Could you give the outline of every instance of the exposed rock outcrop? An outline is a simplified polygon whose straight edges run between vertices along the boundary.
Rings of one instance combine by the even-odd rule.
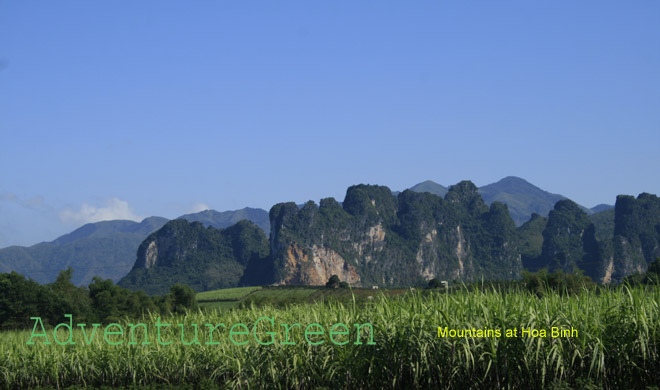
[[[504,205],[495,202],[490,209],[482,200],[476,187],[471,182],[462,182],[450,188],[445,199],[431,194],[406,191],[395,197],[387,187],[363,185],[349,187],[342,205],[332,199],[323,199],[318,207],[311,201],[299,209],[292,203],[276,204],[271,210],[271,254],[275,269],[274,282],[281,284],[325,284],[327,276],[334,274],[351,283],[403,285],[418,284],[432,278],[473,280],[482,276],[492,278],[518,278],[521,268],[521,263],[515,226]],[[485,232],[489,228],[494,228],[492,232]]]
[[[323,285],[329,280],[332,275],[337,275],[341,280],[353,284],[359,283],[360,279],[355,268],[349,264],[336,252],[331,249],[323,247],[312,246],[311,250],[306,250],[294,242],[290,244],[286,252],[287,260],[284,265],[286,272],[285,277],[277,283],[284,285]]]

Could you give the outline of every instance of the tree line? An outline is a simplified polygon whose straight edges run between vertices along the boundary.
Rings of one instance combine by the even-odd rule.
[[[0,329],[12,329],[29,328],[34,322],[29,317],[41,317],[45,325],[53,325],[61,322],[65,314],[70,314],[79,322],[112,323],[124,317],[137,318],[148,312],[166,315],[173,313],[181,313],[191,309],[198,309],[194,291],[186,285],[178,284],[172,286],[169,293],[161,296],[150,296],[143,291],[132,291],[115,285],[112,280],[95,277],[87,287],[75,286],[71,281],[73,270],[69,268],[60,272],[57,278],[53,283],[42,285],[16,272],[0,274]]]

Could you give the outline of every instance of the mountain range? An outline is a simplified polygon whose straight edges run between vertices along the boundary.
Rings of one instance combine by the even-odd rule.
[[[509,176],[504,178],[497,182],[480,187],[478,191],[488,206],[496,201],[507,205],[516,226],[520,226],[529,220],[534,213],[544,216],[547,216],[557,202],[568,198],[561,195],[548,192],[537,187],[521,178],[513,176]],[[448,193],[448,188],[432,181],[428,180],[411,187],[410,189],[417,192],[428,192],[443,197]],[[583,206],[578,206],[582,209],[589,215],[602,211],[614,208],[610,205],[602,204],[590,209]]]
[[[60,271],[70,266],[74,269],[73,283],[86,286],[94,275],[117,281],[129,272],[135,261],[136,252],[141,242],[148,236],[162,227],[168,220],[161,217],[150,217],[141,222],[127,221],[106,221],[88,224],[51,242],[45,242],[28,247],[14,246],[0,249],[0,272],[17,271],[41,283],[52,282]],[[488,206],[495,202],[500,202],[508,206],[508,211],[516,226],[520,226],[529,220],[535,213],[541,216],[547,216],[557,201],[567,199],[560,195],[549,193],[520,178],[514,177],[506,177],[500,181],[478,188],[478,192]],[[264,231],[267,237],[270,232],[270,224],[268,212],[262,209],[245,208],[239,210],[219,212],[214,210],[207,210],[192,214],[183,215],[176,219],[184,219],[191,222],[199,222],[208,227],[225,228],[233,225],[242,220],[249,220]],[[588,214],[594,214],[598,235],[612,236],[614,227],[612,205],[599,205],[592,210],[579,206]],[[448,188],[430,180],[412,186],[410,190],[420,193],[429,193],[443,197],[449,192]],[[608,211],[603,217],[595,211]],[[393,192],[396,196],[400,192]]]
[[[29,247],[15,246],[0,249],[0,272],[16,271],[40,283],[49,283],[54,281],[60,271],[70,267],[74,270],[72,282],[77,285],[86,285],[96,276],[117,281],[126,275],[134,264],[138,247],[148,235],[161,228],[169,220],[161,217],[149,217],[140,222],[125,220],[104,221],[86,224],[81,227],[50,242],[44,242]],[[246,218],[268,232],[268,213],[261,209],[244,208],[239,210],[220,212],[208,210],[193,214],[187,214],[178,218],[218,228],[228,227]]]
[[[231,226],[242,220],[249,220],[262,229],[266,235],[269,235],[270,227],[268,213],[263,209],[247,207],[239,210],[219,212],[214,210],[207,210],[192,214],[181,215],[178,219],[185,219],[190,222],[199,222],[206,226],[210,226],[216,228],[223,228]]]
[[[506,204],[496,201],[487,206],[480,190],[469,180],[449,187],[444,197],[427,192],[407,190],[395,195],[388,187],[363,184],[349,187],[342,202],[329,198],[308,202],[301,207],[293,202],[276,204],[270,210],[270,238],[251,222],[245,221],[226,229],[205,228],[198,222],[174,221],[148,236],[138,249],[136,262],[131,271],[117,284],[135,290],[143,289],[150,294],[163,293],[173,283],[186,283],[198,291],[247,285],[324,285],[333,274],[354,286],[420,286],[435,278],[454,281],[495,280],[519,279],[524,268],[569,272],[579,269],[596,281],[605,283],[618,282],[631,273],[643,272],[651,261],[660,255],[660,200],[656,195],[618,196],[611,221],[612,210],[607,209],[591,216],[581,207],[569,199],[559,199],[546,217],[536,213],[522,226],[517,228]]]

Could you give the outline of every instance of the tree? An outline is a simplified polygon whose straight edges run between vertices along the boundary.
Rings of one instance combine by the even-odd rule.
[[[644,280],[646,284],[656,284],[660,283],[660,257],[659,257],[649,264]]]
[[[583,275],[582,271],[576,268],[570,273],[565,273],[561,270],[549,274],[545,268],[536,273],[523,272],[523,278],[526,288],[541,298],[547,291],[552,290],[559,292],[561,294],[576,294],[586,288],[591,288],[595,286],[590,277]]]
[[[51,322],[55,316],[53,308],[55,305],[53,294],[49,293],[46,287],[40,285],[35,281],[26,279],[23,275],[15,272],[0,274],[0,329],[11,329],[25,327],[29,326],[30,321],[30,316],[40,316],[46,322]]]
[[[196,310],[198,307],[194,290],[186,285],[178,283],[170,287],[170,295],[172,296],[173,304],[173,311],[176,313],[185,313],[189,309]]]
[[[653,273],[657,275],[660,275],[660,257],[659,257],[649,264],[647,271],[649,273]]]
[[[430,280],[428,284],[428,288],[432,289],[441,287],[442,283],[441,282],[438,278],[434,278]]]
[[[73,269],[70,267],[61,271],[55,281],[48,286],[54,295],[55,301],[54,308],[55,312],[63,314],[70,314],[82,321],[88,320],[92,320],[93,314],[91,310],[91,302],[88,291],[85,287],[78,287],[73,284],[71,280],[73,275]]]
[[[335,288],[339,286],[340,282],[340,280],[338,276],[336,275],[332,275],[329,279],[327,283],[326,282],[326,287],[333,288]]]

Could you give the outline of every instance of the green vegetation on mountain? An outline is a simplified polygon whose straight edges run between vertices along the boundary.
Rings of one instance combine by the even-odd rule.
[[[637,199],[631,196],[619,196],[614,209],[603,208],[599,213],[588,216],[581,207],[569,200],[558,201],[544,228],[539,218],[534,218],[519,229],[523,259],[523,263],[528,270],[535,271],[545,268],[551,271],[561,271],[569,273],[577,268],[596,281],[607,283],[620,281],[628,275],[644,272],[651,261],[660,255],[660,201],[656,195],[640,194]],[[542,246],[542,254],[537,253],[539,242]],[[542,237],[538,236],[542,228]]]
[[[598,242],[595,237],[595,228],[588,215],[575,203],[569,200],[562,200],[557,203],[549,215],[547,226],[543,233],[542,261],[550,271],[562,271],[570,274],[575,269],[582,269],[589,275],[595,275],[599,270],[600,263]]]
[[[545,264],[542,263],[541,257],[543,245],[543,233],[547,226],[548,218],[540,216],[539,214],[534,213],[529,221],[524,224],[518,229],[520,241],[521,260],[525,269],[535,272],[542,268]]]
[[[590,216],[591,220],[594,225],[596,238],[601,241],[608,240],[612,240],[614,235],[615,219],[615,208],[610,208],[599,211],[594,214]]]
[[[218,229],[195,222],[190,223],[182,219],[178,219],[169,222],[156,232],[150,235],[138,248],[137,259],[133,268],[118,284],[133,290],[143,290],[151,294],[162,294],[168,291],[171,285],[178,283],[186,284],[196,291],[203,291],[238,286],[242,280],[249,280],[250,284],[258,284],[261,273],[260,268],[268,255],[269,249],[268,240],[261,229],[249,221],[244,220],[226,229]],[[246,274],[246,269],[255,269],[255,275]]]
[[[627,275],[645,271],[648,264],[660,256],[660,200],[657,196],[642,192],[637,198],[621,195],[617,197],[615,208],[615,225],[611,261],[615,269],[615,279],[619,279]]]
[[[630,244],[641,249],[645,259],[651,261],[660,255],[660,199],[655,195],[644,193],[639,195],[636,200],[634,197],[621,195],[617,197],[615,217],[615,227],[614,236],[626,239]]]

